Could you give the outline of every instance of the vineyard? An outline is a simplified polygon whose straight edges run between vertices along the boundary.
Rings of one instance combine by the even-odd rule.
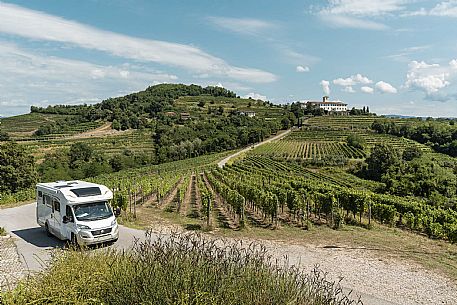
[[[293,130],[289,135],[280,141],[270,143],[257,148],[250,155],[278,158],[291,159],[317,160],[334,159],[332,160],[359,159],[364,159],[372,148],[377,144],[388,143],[400,151],[404,150],[407,147],[415,147],[424,152],[432,152],[431,148],[428,146],[409,139],[385,134],[379,134],[372,131],[370,127],[373,122],[382,118],[363,116],[365,117],[342,116],[324,116],[320,117],[313,117],[306,120],[301,128]],[[365,143],[364,149],[359,148],[348,145],[347,138],[351,135],[356,135],[362,138]],[[390,119],[390,120],[404,124],[406,120]]]
[[[213,155],[169,163],[157,166],[121,172],[97,177],[91,180],[106,185],[114,190],[113,205],[120,207],[125,211],[127,219],[134,219],[143,225],[149,225],[151,220],[162,216],[182,224],[189,229],[218,229],[241,230],[246,227],[254,227],[276,229],[286,226],[308,229],[313,226],[325,225],[335,229],[341,227],[343,223],[370,228],[375,223],[402,228],[428,235],[429,237],[457,242],[457,212],[453,210],[429,205],[422,199],[415,197],[401,197],[377,193],[382,185],[376,182],[367,181],[356,177],[339,169],[328,168],[322,169],[310,169],[291,161],[282,161],[260,156],[249,156],[221,169],[215,166],[216,161],[225,154]]]
[[[351,159],[362,158],[366,156],[363,150],[352,147],[344,143],[328,141],[291,141],[286,139],[264,145],[256,149],[252,154],[273,157],[283,157],[287,159],[293,158],[312,159],[321,159],[329,156],[349,158]]]
[[[311,127],[323,128],[336,130],[343,129],[347,129],[351,130],[356,129],[360,129],[369,130],[372,124],[377,120],[384,120],[388,119],[383,117],[369,116],[315,116],[317,117],[312,117],[306,121],[305,125]],[[390,118],[388,120],[401,125],[417,119],[394,119]]]
[[[42,160],[45,154],[51,151],[57,151],[68,148],[73,144],[77,142],[82,142],[86,143],[92,147],[96,153],[102,153],[108,156],[121,153],[126,149],[130,150],[132,152],[137,152],[154,153],[154,146],[151,137],[151,132],[146,130],[135,130],[115,134],[103,137],[74,138],[56,137],[43,137],[39,139],[29,139],[17,142],[24,146],[29,152],[35,156],[37,160]]]
[[[352,131],[348,130],[330,130],[308,129],[300,129],[302,130],[297,130],[291,133],[285,140],[304,141],[313,141],[336,142],[345,142],[347,137],[352,134],[360,135],[366,142],[368,149],[377,144],[388,143],[398,149],[403,149],[407,147],[414,146],[423,151],[431,151],[430,147],[412,140],[404,138],[388,135],[375,133],[371,131],[356,130]]]
[[[71,115],[50,114],[36,113],[27,114],[11,117],[1,119],[0,122],[1,129],[9,134],[11,138],[17,141],[43,141],[59,139],[94,129],[99,127],[104,123],[100,121],[80,122],[74,124],[66,123],[66,121],[76,117],[77,116]],[[59,123],[65,126],[58,132],[52,133],[45,136],[34,136],[33,133],[41,126],[54,123]]]

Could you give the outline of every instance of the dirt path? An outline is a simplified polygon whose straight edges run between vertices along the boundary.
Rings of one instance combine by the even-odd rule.
[[[194,173],[192,173],[189,180],[183,200],[181,207],[179,211],[179,212],[182,216],[186,216],[188,214],[188,210],[191,206],[192,202],[192,189],[193,185]]]
[[[351,289],[362,296],[364,304],[398,304],[402,305],[417,304],[457,304],[457,288],[451,280],[427,270],[416,264],[398,260],[381,258],[375,253],[365,249],[335,248],[318,245],[293,245],[282,242],[272,242],[264,241],[263,243],[274,257],[280,259],[287,256],[289,263],[303,268],[308,272],[317,264],[321,270],[326,271],[331,279],[336,280],[343,278],[342,286],[347,289]]]
[[[218,162],[218,167],[223,168],[227,162],[231,159],[236,157],[252,149],[270,142],[282,139],[284,137],[291,132],[291,129],[287,130],[267,139],[261,142],[248,147],[229,156]]]
[[[131,130],[120,131],[118,130],[112,129],[112,124],[113,123],[109,122],[95,129],[90,130],[85,132],[73,135],[68,137],[68,139],[79,139],[95,137],[101,137],[115,135],[131,132]]]
[[[161,210],[166,209],[169,205],[173,203],[176,197],[178,190],[182,184],[184,179],[184,177],[181,177],[179,181],[173,186],[172,190],[167,193],[164,197],[160,199],[158,205]]]

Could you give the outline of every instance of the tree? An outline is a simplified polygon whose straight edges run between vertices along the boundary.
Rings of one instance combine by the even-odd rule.
[[[8,143],[0,146],[0,192],[14,192],[31,187],[37,182],[37,174],[33,156],[29,155],[22,147],[15,143]]]
[[[70,158],[70,164],[72,168],[76,167],[77,160],[78,161],[80,161],[89,162],[92,156],[93,152],[92,148],[87,144],[82,142],[78,142],[71,145],[69,154]]]
[[[372,151],[370,155],[366,160],[367,165],[365,173],[368,178],[373,180],[380,181],[382,176],[387,172],[390,167],[399,163],[400,159],[398,152],[394,147],[388,144],[376,144]]]
[[[414,146],[409,146],[411,147],[408,147],[404,150],[402,155],[402,159],[406,161],[410,161],[416,158],[417,158],[421,157],[423,153],[418,147]]]
[[[364,147],[366,144],[366,142],[364,138],[358,134],[352,133],[347,138],[347,144],[355,148],[364,149]]]
[[[121,126],[118,120],[116,119],[114,119],[112,123],[112,128],[118,130],[122,129],[121,128]]]

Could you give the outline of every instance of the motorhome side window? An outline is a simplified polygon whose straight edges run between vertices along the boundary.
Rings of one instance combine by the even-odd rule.
[[[53,209],[56,211],[60,212],[60,202],[56,199],[54,197],[52,201]]]
[[[42,192],[40,191],[38,191],[38,197],[41,198],[42,198]]]
[[[68,217],[73,216],[72,211],[70,206],[66,205],[66,216]]]
[[[44,195],[43,198],[43,204],[45,204],[49,207],[51,207],[51,200],[50,196],[46,195]]]

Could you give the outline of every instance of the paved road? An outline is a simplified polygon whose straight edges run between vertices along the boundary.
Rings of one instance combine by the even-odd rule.
[[[291,129],[289,129],[285,131],[267,139],[262,142],[256,144],[252,146],[250,146],[227,157],[219,162],[217,166],[221,168],[224,167],[227,162],[231,159],[237,157],[237,156],[261,145],[272,142],[272,141],[279,140],[284,137],[291,132]]]
[[[51,250],[64,247],[66,243],[54,237],[48,237],[43,228],[39,227],[36,221],[35,211],[36,203],[32,203],[18,207],[0,210],[0,225],[10,232],[16,243],[23,264],[26,269],[33,271],[40,271],[50,258]],[[131,246],[136,239],[144,239],[145,235],[145,231],[132,229],[120,225],[120,233],[119,240],[113,246],[120,249],[125,249]]]

